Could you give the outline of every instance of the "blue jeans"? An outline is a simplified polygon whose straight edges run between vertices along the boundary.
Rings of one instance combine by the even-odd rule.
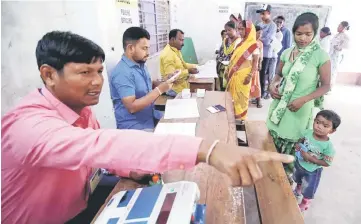
[[[319,184],[323,167],[319,168],[312,172],[310,172],[305,169],[299,164],[298,160],[294,163],[295,165],[295,170],[294,168],[293,178],[297,185],[302,185],[302,194],[305,198],[309,199],[313,199]]]

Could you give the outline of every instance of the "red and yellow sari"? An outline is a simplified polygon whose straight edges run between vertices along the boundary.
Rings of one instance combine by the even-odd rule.
[[[243,84],[245,79],[251,74],[252,68],[252,60],[249,60],[255,50],[257,49],[256,32],[255,28],[251,21],[246,21],[246,32],[245,36],[243,40],[236,48],[231,58],[227,77],[228,83],[227,89],[231,94],[233,99],[235,111],[235,115],[236,119],[240,119],[245,120],[247,116],[248,106],[250,94],[251,86],[251,82],[246,85]]]

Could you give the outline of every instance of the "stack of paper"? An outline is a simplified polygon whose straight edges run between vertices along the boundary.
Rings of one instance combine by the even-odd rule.
[[[171,100],[167,100],[166,105],[164,119],[176,119],[191,118],[195,118],[199,117],[198,107],[196,99],[175,99]]]
[[[156,134],[165,135],[171,134],[174,135],[180,135],[195,136],[196,123],[158,123],[154,133]]]
[[[216,65],[216,61],[214,60],[210,60],[205,64],[201,66],[198,67],[199,73],[195,75],[195,78],[217,78]]]

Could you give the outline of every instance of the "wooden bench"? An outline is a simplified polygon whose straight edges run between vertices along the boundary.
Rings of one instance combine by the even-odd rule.
[[[261,220],[262,224],[304,224],[304,219],[299,209],[291,187],[285,173],[282,163],[278,162],[265,162],[260,164],[260,168],[264,176],[262,179],[255,184],[255,188]],[[246,121],[245,126],[248,145],[251,147],[269,151],[276,152],[275,146],[264,121]]]
[[[192,78],[188,80],[190,84],[190,91],[193,93],[195,93],[197,89],[204,89],[208,91],[214,91],[215,89],[215,79],[213,78],[202,78],[200,79],[196,78]]]

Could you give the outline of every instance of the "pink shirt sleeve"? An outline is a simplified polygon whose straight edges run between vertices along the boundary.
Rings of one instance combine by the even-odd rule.
[[[147,172],[163,172],[168,170],[184,168],[185,169],[193,167],[196,163],[197,153],[202,140],[199,138],[183,136],[161,136],[141,131],[131,130],[101,129],[95,130],[90,128],[84,129],[72,126],[60,119],[35,115],[30,118],[17,120],[11,125],[3,138],[7,138],[12,146],[7,148],[11,149],[23,149],[21,150],[13,150],[12,154],[21,163],[25,165],[44,167],[50,167],[73,170],[78,169],[82,166],[99,167],[116,170],[118,175],[127,176],[130,171]]]

